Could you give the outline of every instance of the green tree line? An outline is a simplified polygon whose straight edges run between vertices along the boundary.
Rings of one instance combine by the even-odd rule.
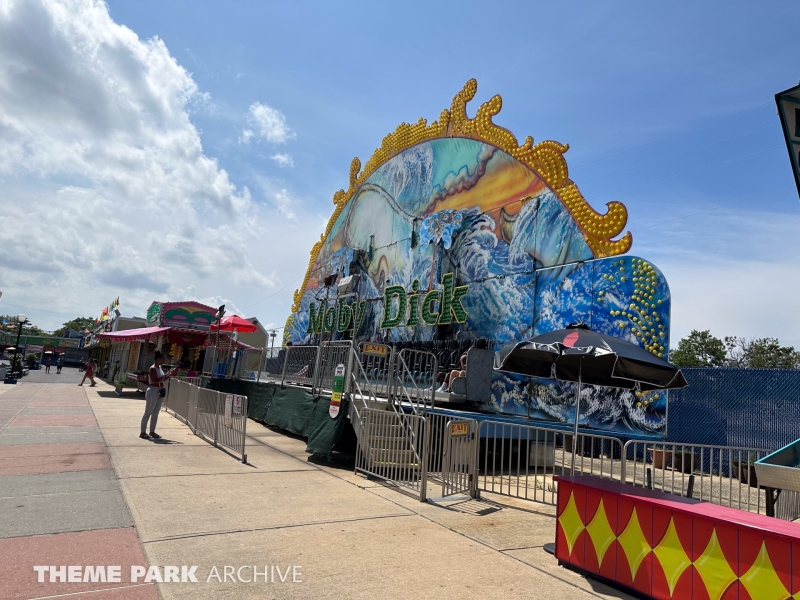
[[[693,329],[688,336],[680,340],[676,349],[670,350],[670,361],[677,366],[686,367],[770,368],[795,369],[800,367],[800,352],[791,346],[782,346],[778,339],[769,337],[757,338],[747,338],[735,336],[728,336],[723,339],[713,336],[709,330],[699,331]]]

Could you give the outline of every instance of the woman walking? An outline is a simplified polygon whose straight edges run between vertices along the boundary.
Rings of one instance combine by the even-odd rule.
[[[163,382],[174,372],[172,371],[165,375],[161,367],[164,361],[163,355],[160,351],[156,351],[154,357],[154,364],[149,368],[148,377],[148,388],[145,393],[146,405],[144,414],[141,421],[141,427],[140,438],[145,439],[152,439],[156,440],[162,437],[155,432],[155,430],[164,395],[166,391],[163,387]],[[150,422],[150,432],[148,437],[147,430],[148,419]]]
[[[95,366],[94,359],[91,359],[86,363],[84,375],[82,381],[77,385],[82,386],[86,379],[89,378],[91,382],[90,387],[95,387],[96,383],[94,379],[95,371]]]

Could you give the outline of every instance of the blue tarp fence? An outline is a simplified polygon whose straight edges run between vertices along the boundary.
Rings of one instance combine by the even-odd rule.
[[[689,386],[681,390],[669,392],[667,434],[667,442],[760,448],[774,450],[800,438],[800,370],[773,369],[682,368]]]

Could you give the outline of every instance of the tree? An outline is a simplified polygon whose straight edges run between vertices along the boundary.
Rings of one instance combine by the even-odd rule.
[[[688,337],[680,340],[678,347],[670,352],[670,359],[674,365],[682,367],[721,367],[726,365],[726,349],[723,341],[711,335],[710,330],[698,331],[693,329]]]
[[[58,337],[64,337],[70,329],[77,331],[82,332],[86,329],[92,329],[95,324],[95,320],[87,317],[78,317],[76,318],[64,323],[60,329],[57,330],[52,334]]]
[[[0,323],[3,323],[3,329],[8,332],[16,334],[18,330],[19,322],[17,315],[0,315]],[[46,332],[31,323],[22,326],[22,335],[42,335]]]
[[[791,346],[781,346],[777,338],[757,338],[747,339],[742,337],[731,336],[724,338],[728,356],[728,366],[742,368],[778,368],[787,369],[800,368],[800,353]]]

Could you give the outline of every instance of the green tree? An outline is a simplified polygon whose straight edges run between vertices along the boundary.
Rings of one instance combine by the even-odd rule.
[[[7,321],[8,323],[4,324],[3,328],[6,332],[16,334],[18,330],[19,321],[17,315],[0,315],[0,323]],[[37,326],[30,323],[23,325],[22,331],[22,335],[43,335],[45,332]]]
[[[699,331],[693,329],[688,336],[680,340],[677,349],[673,349],[670,353],[671,362],[677,366],[686,367],[721,367],[726,365],[726,349],[722,340],[713,336],[709,330]]]
[[[728,366],[742,368],[778,368],[787,369],[800,368],[800,353],[791,346],[781,346],[778,339],[768,337],[747,339],[742,337],[731,336],[724,338],[728,356]]]
[[[82,332],[87,328],[91,330],[95,325],[95,320],[87,317],[78,317],[62,324],[62,327],[55,331],[53,335],[63,338],[70,329],[77,331]]]

